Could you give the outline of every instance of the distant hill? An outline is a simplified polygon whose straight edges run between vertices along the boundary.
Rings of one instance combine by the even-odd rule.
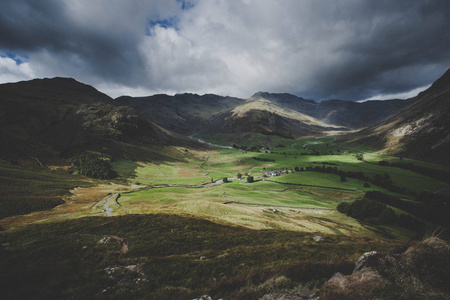
[[[209,135],[228,135],[220,137],[228,142],[253,134],[291,138],[320,135],[328,131],[366,128],[349,136],[352,141],[386,149],[393,153],[423,158],[429,156],[444,158],[450,139],[448,114],[449,80],[448,72],[426,91],[409,100],[369,101],[361,103],[337,100],[324,101],[319,103],[289,94],[259,92],[247,99],[214,95],[178,94],[173,96],[157,95],[146,97],[131,97],[125,96],[113,99],[91,87],[68,78],[39,79],[23,82],[0,85],[0,140],[2,144],[0,156],[32,157],[37,155],[51,157],[67,157],[78,151],[90,150],[122,156],[141,156],[150,153],[140,146],[191,145],[196,144],[192,140],[176,134],[189,135],[199,133]]]
[[[174,132],[187,135],[193,134],[203,130],[208,126],[213,116],[233,108],[246,102],[246,100],[232,97],[225,97],[211,94],[201,95],[185,93],[172,96],[166,95],[157,95],[146,97],[133,97],[125,96],[114,99],[118,105],[126,105],[131,107],[150,118],[157,124]]]
[[[0,156],[10,158],[28,158],[37,157],[42,160],[48,160],[68,157],[77,152],[89,150],[120,156],[144,155],[140,145],[185,145],[194,142],[190,140],[174,134],[149,121],[146,117],[135,112],[132,108],[118,105],[108,96],[87,85],[81,83],[69,78],[55,78],[51,79],[41,79],[0,85],[0,139],[1,143]]]
[[[396,100],[382,101],[376,100],[359,103],[350,101],[334,100],[323,101],[319,103],[312,100],[308,100],[289,94],[283,94],[259,92],[251,97],[251,99],[266,99],[280,106],[292,109],[315,118],[329,125],[344,126],[353,129],[358,129],[372,125],[382,120],[406,105],[408,101],[402,100]]]
[[[239,134],[245,132],[261,133],[268,135],[275,135],[287,138],[297,138],[302,136],[317,135],[325,131],[345,129],[340,127],[326,124],[310,116],[289,108],[282,107],[264,98],[256,98],[252,97],[252,101],[246,103],[236,107],[230,111],[216,115],[211,121],[211,126],[205,131],[211,134],[217,133],[230,134]]]
[[[388,153],[434,161],[445,161],[450,162],[448,155],[450,152],[450,69],[428,89],[422,92],[416,97],[407,101],[407,105],[383,121],[349,136],[345,138],[354,143],[364,143],[378,148],[385,149]]]
[[[340,129],[359,129],[379,122],[407,104],[402,100],[380,101],[369,101],[362,103],[338,100],[324,101],[319,103],[289,94],[258,92],[248,99],[244,99],[207,94],[202,96],[194,94],[178,94],[174,96],[162,95],[157,95],[146,97],[120,97],[114,100],[120,105],[127,105],[147,116],[160,126],[181,134],[189,135],[195,133],[220,134],[224,133],[231,134],[250,132],[293,138],[308,135],[317,135],[324,131]]]

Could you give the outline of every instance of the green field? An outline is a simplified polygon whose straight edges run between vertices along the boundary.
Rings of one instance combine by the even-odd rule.
[[[266,293],[318,288],[337,271],[351,272],[354,260],[365,251],[391,251],[423,236],[423,232],[397,225],[376,224],[352,218],[336,210],[338,205],[364,198],[367,191],[378,191],[416,206],[415,196],[422,191],[445,195],[449,182],[397,167],[379,165],[377,161],[406,162],[400,159],[346,148],[327,137],[321,139],[279,140],[281,146],[256,152],[219,148],[204,150],[177,148],[171,150],[177,155],[170,161],[133,161],[124,159],[112,162],[113,169],[120,176],[110,181],[89,179],[52,168],[46,170],[16,165],[0,159],[1,199],[0,264],[9,271],[1,273],[2,288],[17,285],[19,281],[31,282],[25,289],[5,296],[20,298],[72,298],[93,296],[116,298],[122,297],[173,299],[198,297],[205,294],[232,299],[256,299]],[[326,167],[345,172],[360,172],[368,180],[326,172]],[[389,175],[392,186],[375,183],[373,177]],[[327,242],[319,245],[311,240],[314,235],[325,235]],[[417,165],[438,170],[448,170],[444,167],[413,161]],[[406,210],[390,205],[397,216],[410,214]],[[439,228],[432,221],[426,220],[428,228]],[[357,160],[355,153],[362,153],[365,159]],[[104,244],[98,242],[105,236],[111,238]],[[279,176],[266,175],[270,171],[279,172]],[[246,181],[248,176],[253,176],[253,182]],[[126,252],[120,249],[126,241]]]

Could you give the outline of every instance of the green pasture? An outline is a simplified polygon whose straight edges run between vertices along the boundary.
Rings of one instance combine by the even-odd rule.
[[[362,198],[365,192],[374,190],[395,196],[410,199],[414,197],[408,192],[433,191],[442,189],[447,186],[438,180],[408,170],[376,164],[385,157],[364,153],[365,161],[357,160],[354,155],[345,154],[341,149],[341,155],[297,155],[306,151],[302,146],[322,152],[330,149],[334,151],[343,147],[334,142],[334,138],[328,137],[318,139],[285,140],[272,149],[253,152],[234,149],[214,148],[207,150],[177,149],[179,159],[165,162],[134,162],[130,160],[122,160],[112,161],[113,168],[119,175],[119,183],[125,180],[135,183],[132,188],[140,190],[132,193],[122,193],[119,202],[123,207],[112,202],[108,204],[113,210],[113,214],[151,213],[157,211],[176,213],[200,214],[206,218],[211,218],[251,227],[264,228],[277,226],[297,230],[306,224],[310,224],[307,230],[331,230],[331,226],[318,226],[317,216],[311,215],[307,219],[287,211],[277,214],[267,212],[268,206],[283,210],[308,208],[327,209],[335,209],[340,201],[351,201]],[[81,177],[48,171],[32,176],[22,178],[13,172],[26,174],[25,169],[8,166],[5,162],[0,167],[11,174],[2,177],[5,191],[21,197],[32,193],[38,197],[64,194],[73,186],[82,186]],[[365,176],[372,177],[376,174],[388,173],[394,184],[407,189],[406,194],[397,194],[369,182],[369,187],[364,187],[365,181],[349,177],[343,182],[339,175],[311,171],[293,172],[289,174],[267,178],[263,176],[265,171],[292,170],[296,167],[303,168],[320,166],[324,163],[343,171],[362,172]],[[350,222],[350,218],[337,213],[329,218],[342,225]],[[104,202],[100,202],[93,206],[95,213],[101,213]],[[256,182],[247,183],[246,177],[249,172]],[[231,183],[219,183],[225,177],[230,179]],[[241,180],[236,179],[239,172],[243,175]],[[388,158],[392,161],[396,158]],[[269,159],[274,161],[263,161]]]
[[[347,190],[354,190],[343,183],[339,182],[339,176],[331,174],[323,174],[315,172],[298,172],[276,177],[273,177],[267,180],[277,182],[293,184],[323,187],[335,188]],[[326,175],[328,176],[321,176]]]

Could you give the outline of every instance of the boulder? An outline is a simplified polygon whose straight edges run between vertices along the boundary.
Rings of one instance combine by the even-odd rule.
[[[310,299],[312,295],[312,292],[310,291],[306,291],[307,290],[303,291],[298,291],[294,293],[294,296],[301,297],[299,298],[306,299]]]
[[[366,252],[362,255],[360,257],[357,261],[355,267],[353,271],[353,274],[363,269],[365,264],[366,264],[369,258],[377,254],[377,252],[375,251],[369,251],[371,252]]]
[[[344,278],[344,275],[342,273],[338,272],[336,273],[331,277],[329,281],[336,280],[338,280]]]
[[[212,298],[208,295],[204,295],[199,298],[192,299],[195,300],[212,300]]]
[[[316,236],[312,238],[314,239],[313,240],[316,242],[325,242],[325,238],[324,238],[321,236]]]

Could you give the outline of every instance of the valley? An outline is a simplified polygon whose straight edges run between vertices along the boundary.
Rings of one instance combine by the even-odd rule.
[[[75,188],[64,198],[66,202],[54,208],[1,219],[0,224],[4,231],[1,236],[3,258],[8,258],[1,264],[13,267],[1,275],[3,284],[15,284],[16,280],[31,280],[32,284],[16,294],[26,298],[36,293],[46,297],[51,296],[57,290],[75,289],[77,295],[117,298],[127,295],[159,297],[165,299],[191,297],[205,293],[235,299],[246,299],[274,291],[316,290],[333,272],[351,270],[356,257],[366,251],[394,251],[407,245],[435,227],[431,223],[420,230],[395,224],[385,225],[354,219],[336,210],[338,203],[349,203],[363,198],[366,191],[377,190],[407,202],[417,203],[414,196],[421,191],[448,195],[448,182],[425,176],[412,171],[378,165],[379,161],[410,163],[407,159],[381,155],[373,151],[348,149],[328,136],[321,138],[306,138],[267,150],[259,149],[255,152],[215,147],[203,150],[176,148],[177,161],[165,162],[138,162],[132,177],[125,171],[132,161],[115,161],[112,166],[120,176],[113,180],[88,180],[84,186]],[[313,171],[315,167],[331,167],[351,172],[361,172],[366,176],[389,174],[394,185],[402,188],[400,192],[359,179],[348,177],[343,182],[339,175]],[[121,252],[121,243],[110,236],[127,240],[127,253]],[[319,235],[325,237],[326,243],[314,243],[313,237]],[[36,273],[41,273],[40,280],[30,279]],[[81,265],[73,270],[74,261],[82,261]],[[40,288],[42,284],[53,286],[50,290]],[[397,215],[406,213],[392,206]],[[37,263],[29,264],[28,259],[34,259]],[[357,160],[357,155],[363,155],[363,160]],[[438,169],[443,167],[421,164]],[[246,181],[252,175],[253,182]]]
[[[0,102],[5,116],[2,120],[0,163],[0,287],[7,299],[84,298],[191,299],[206,294],[216,299],[258,299],[270,293],[326,293],[322,289],[337,271],[350,275],[359,256],[368,250],[389,254],[402,252],[429,237],[449,238],[450,169],[443,154],[448,147],[446,114],[426,109],[427,100],[447,104],[448,71],[435,85],[412,100],[350,104],[344,101],[317,102],[286,94],[258,93],[247,99],[206,95],[159,95],[141,98],[122,97],[113,99],[86,85],[64,78],[37,80],[0,86],[4,98]],[[392,286],[391,294],[399,297],[436,292],[448,296],[448,287],[434,280],[428,288],[413,287],[408,291],[398,282]],[[416,134],[425,129],[430,134],[422,144],[423,134],[395,140],[388,138],[400,127],[410,124]],[[435,115],[414,127],[411,123],[431,113]],[[422,142],[420,149],[409,147]]]

